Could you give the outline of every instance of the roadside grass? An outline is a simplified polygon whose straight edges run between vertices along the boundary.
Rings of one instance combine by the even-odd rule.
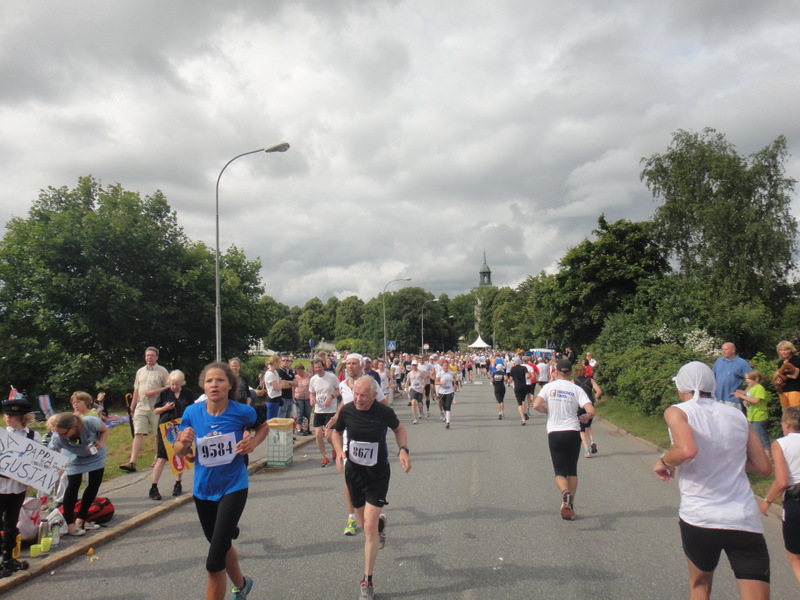
[[[597,415],[632,434],[647,440],[665,449],[671,445],[666,424],[663,417],[646,415],[610,398],[604,396],[595,405]],[[764,497],[774,479],[772,475],[767,477],[761,475],[748,473],[749,480],[756,495]],[[776,503],[780,504],[783,501],[779,498]]]

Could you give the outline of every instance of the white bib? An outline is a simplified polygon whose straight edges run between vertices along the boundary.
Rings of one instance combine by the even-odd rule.
[[[211,435],[196,439],[197,455],[198,462],[205,467],[211,467],[228,464],[235,458],[236,454],[235,450],[236,446],[235,434],[231,431],[230,433]]]
[[[379,442],[361,442],[352,440],[349,442],[348,459],[357,464],[364,466],[372,466],[377,465]]]

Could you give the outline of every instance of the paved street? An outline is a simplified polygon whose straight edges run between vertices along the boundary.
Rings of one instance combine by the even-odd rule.
[[[513,393],[503,421],[498,421],[490,385],[467,385],[454,406],[452,429],[446,430],[436,414],[414,426],[402,399],[394,405],[409,433],[412,471],[405,475],[395,460],[389,495],[388,542],[377,558],[375,593],[380,600],[415,598],[460,599],[669,599],[686,597],[686,571],[677,528],[678,484],[660,482],[650,473],[658,452],[600,422],[595,425],[599,454],[580,461],[575,523],[563,521],[558,514],[560,499],[554,485],[544,426],[545,416],[536,414],[524,428],[514,416]],[[350,538],[341,535],[346,519],[342,490],[343,480],[334,467],[320,468],[317,447],[312,442],[295,451],[295,465],[285,470],[272,469],[252,476],[249,499],[237,545],[245,572],[256,580],[251,598],[355,600],[363,562],[363,535]],[[85,556],[20,586],[13,594],[19,598],[106,599],[203,598],[205,583],[204,563],[207,546],[190,503],[97,549],[94,562]],[[765,519],[773,567],[773,598],[797,598],[798,587],[786,563],[776,516]],[[725,557],[715,579],[714,598],[739,597]],[[396,451],[393,440],[389,441],[392,457]]]

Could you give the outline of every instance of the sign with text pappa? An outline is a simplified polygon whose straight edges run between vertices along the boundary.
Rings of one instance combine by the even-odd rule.
[[[49,492],[58,481],[60,472],[66,465],[69,458],[52,450],[40,443],[23,436],[9,433],[5,428],[0,427],[0,474],[30,486],[42,492]]]

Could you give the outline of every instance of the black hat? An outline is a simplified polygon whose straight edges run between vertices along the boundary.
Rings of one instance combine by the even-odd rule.
[[[556,368],[559,372],[566,373],[570,373],[572,370],[572,363],[567,359],[559,359],[556,364]]]
[[[23,399],[18,399],[14,400],[2,401],[2,413],[7,414],[20,416],[31,412],[32,408],[29,402]]]

